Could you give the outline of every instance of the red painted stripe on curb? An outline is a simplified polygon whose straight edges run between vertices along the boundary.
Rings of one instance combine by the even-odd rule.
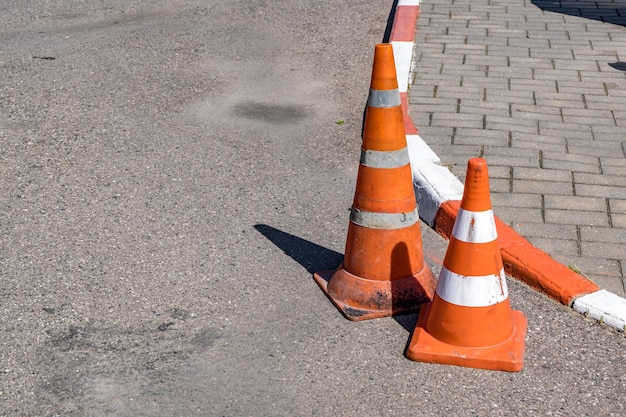
[[[402,111],[404,123],[405,133],[407,135],[418,135],[418,130],[410,117],[408,113],[408,97],[406,92],[400,94]]]
[[[496,225],[503,262],[506,273],[538,290],[561,303],[569,306],[577,297],[600,290],[596,284],[551,258],[548,254],[534,246],[496,216]],[[440,206],[436,216],[434,229],[443,236],[449,239],[460,205],[460,201],[447,201]]]
[[[414,38],[416,21],[419,13],[419,7],[411,6],[398,6],[396,9],[396,13],[390,37],[390,41],[402,41],[413,42]]]

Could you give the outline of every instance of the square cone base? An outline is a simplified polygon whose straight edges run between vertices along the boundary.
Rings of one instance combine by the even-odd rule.
[[[514,333],[509,339],[502,343],[493,346],[479,347],[470,347],[458,346],[445,343],[431,336],[424,328],[427,310],[420,313],[417,324],[405,353],[406,358],[414,361],[461,366],[465,367],[513,372],[522,371],[525,346],[525,338],[527,330],[527,320],[521,312],[514,310],[512,311],[514,327]]]
[[[328,284],[333,275],[338,271],[335,270],[316,272],[313,277],[322,290],[339,311],[348,319],[352,321],[358,321],[386,317],[395,315],[412,313],[418,311],[422,303],[417,303],[413,306],[408,308],[393,308],[372,310],[370,309],[363,309],[351,306],[344,302],[336,299],[332,297],[328,290]]]

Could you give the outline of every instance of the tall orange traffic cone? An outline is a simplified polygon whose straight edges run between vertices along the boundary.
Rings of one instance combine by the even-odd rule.
[[[517,371],[522,370],[527,326],[526,319],[521,312],[511,310],[501,256],[498,244],[494,217],[491,206],[487,165],[485,159],[475,158],[468,162],[464,193],[446,254],[433,301],[425,306],[420,313],[417,324],[405,354],[411,360],[494,370]]]
[[[416,311],[422,304],[431,301],[435,286],[434,276],[423,260],[421,233],[406,140],[392,48],[391,44],[378,44],[375,49],[371,83],[365,118],[361,156],[354,199],[350,217],[344,260],[336,271],[325,271],[314,274],[314,278],[336,307],[350,320],[361,320],[387,316],[398,313]]]

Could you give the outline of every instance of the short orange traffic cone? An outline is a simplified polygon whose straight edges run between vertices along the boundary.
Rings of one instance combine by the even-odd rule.
[[[375,51],[370,91],[365,118],[361,156],[353,205],[351,211],[344,260],[336,271],[325,271],[314,274],[314,278],[336,307],[350,320],[361,320],[387,316],[404,312],[416,311],[421,305],[430,301],[434,292],[435,284],[434,276],[424,261],[420,225],[413,185],[392,47],[389,43],[375,46]]]
[[[511,310],[503,266],[498,244],[494,217],[491,206],[487,165],[485,159],[475,158],[468,162],[464,193],[446,254],[433,301],[425,306],[420,313],[417,324],[405,355],[412,360],[494,370],[517,371],[522,370],[527,326],[526,319],[521,312]]]

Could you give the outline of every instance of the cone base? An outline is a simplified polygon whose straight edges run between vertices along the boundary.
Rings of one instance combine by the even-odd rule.
[[[431,271],[426,265],[415,275],[401,279],[390,281],[371,280],[355,276],[344,270],[342,264],[337,270],[325,271],[315,273],[313,278],[330,300],[347,319],[357,321],[411,313],[419,310],[421,306],[432,301],[436,285],[435,279]]]
[[[470,347],[458,346],[445,343],[435,338],[426,331],[424,326],[428,312],[428,307],[420,313],[417,324],[405,353],[406,358],[414,361],[461,366],[465,367],[513,372],[519,372],[523,367],[523,362],[525,347],[525,338],[527,330],[527,321],[525,317],[520,311],[512,310],[514,329],[512,336],[502,343],[493,346],[477,347]]]

